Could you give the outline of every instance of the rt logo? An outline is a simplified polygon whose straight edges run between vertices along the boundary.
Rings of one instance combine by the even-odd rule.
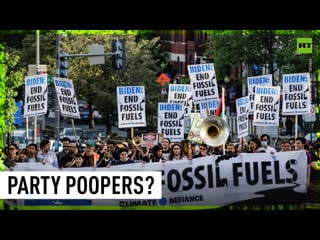
[[[297,51],[296,49],[297,54],[311,54],[312,52],[312,38],[297,38]]]

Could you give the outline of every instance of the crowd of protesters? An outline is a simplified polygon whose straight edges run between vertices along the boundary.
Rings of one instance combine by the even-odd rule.
[[[247,141],[242,137],[237,143],[228,142],[224,145],[216,146],[210,146],[205,143],[198,143],[185,140],[178,142],[171,142],[170,139],[165,137],[160,139],[158,144],[150,148],[135,144],[129,139],[120,143],[116,143],[108,138],[106,141],[99,140],[80,146],[73,142],[67,137],[61,139],[63,147],[62,151],[56,153],[51,150],[49,140],[45,139],[40,142],[40,148],[34,143],[29,144],[25,149],[21,149],[14,143],[9,144],[4,151],[4,164],[7,168],[11,169],[15,167],[16,163],[25,162],[40,162],[43,164],[49,164],[56,168],[62,169],[65,168],[94,167],[92,168],[110,167],[121,164],[144,163],[160,162],[165,163],[169,161],[184,160],[195,160],[201,157],[226,154],[235,156],[241,153],[263,153],[270,154],[274,160],[279,160],[278,156],[278,152],[293,151],[302,150],[306,152],[308,164],[308,190],[309,201],[313,201],[320,202],[316,187],[319,188],[319,170],[317,170],[317,162],[320,158],[320,141],[313,144],[309,142],[303,137],[291,138],[280,143],[278,147],[272,146],[270,137],[267,133],[260,136],[253,136]]]

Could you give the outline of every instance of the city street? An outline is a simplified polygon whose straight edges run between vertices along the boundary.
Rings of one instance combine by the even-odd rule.
[[[50,136],[55,134],[55,129],[56,121],[54,112],[49,112],[51,113],[47,116],[49,117],[42,116],[38,116],[37,119],[37,126],[41,129],[46,129],[47,131],[50,130]],[[125,131],[116,127],[117,126],[112,126],[112,133],[120,137],[127,137],[127,131]],[[72,127],[72,125],[69,119],[68,118],[60,117],[60,129],[67,127]],[[35,120],[33,116],[28,119],[28,128],[30,129],[34,129],[34,124]],[[75,127],[79,127],[83,129],[84,130],[89,129],[89,128],[88,124],[75,124]],[[106,126],[101,124],[96,124],[94,128],[95,129],[99,129],[99,130],[103,129],[105,132]],[[18,128],[26,128],[26,118],[23,118],[22,122],[22,126]]]

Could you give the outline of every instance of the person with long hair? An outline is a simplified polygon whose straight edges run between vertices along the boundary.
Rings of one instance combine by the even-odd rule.
[[[177,143],[173,143],[168,158],[169,161],[180,160],[188,160],[188,157],[184,154],[181,144]]]
[[[26,148],[22,149],[19,151],[19,157],[17,162],[25,162],[26,157],[27,159],[28,152]]]
[[[161,142],[163,156],[165,159],[169,159],[168,158],[171,148],[171,142],[169,138],[163,138]]]

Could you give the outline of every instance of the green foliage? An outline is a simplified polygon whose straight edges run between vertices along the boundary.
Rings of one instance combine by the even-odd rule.
[[[69,78],[73,80],[77,98],[86,102],[93,106],[105,117],[107,125],[107,131],[111,130],[110,116],[117,120],[117,99],[116,92],[117,86],[145,86],[147,107],[146,112],[147,116],[152,116],[157,115],[157,107],[158,101],[161,97],[161,87],[156,83],[156,79],[159,73],[163,71],[168,61],[161,50],[158,44],[159,38],[144,38],[136,39],[136,35],[132,34],[119,35],[115,34],[101,34],[93,35],[69,34],[61,38],[61,48],[66,52],[70,54],[84,54],[88,52],[88,46],[91,44],[100,44],[104,45],[105,52],[111,52],[111,44],[113,39],[125,39],[126,45],[126,66],[124,70],[113,70],[111,64],[111,58],[106,57],[104,65],[90,65],[87,58],[70,58],[69,65]],[[154,130],[157,121],[149,121],[146,125]]]
[[[180,84],[190,84],[190,79],[188,78],[179,78]]]
[[[230,76],[230,71],[232,67],[238,66],[241,64],[247,64],[247,66],[252,66],[253,64],[262,65],[268,68],[268,71],[271,75],[281,68],[281,73],[308,72],[308,60],[310,57],[314,58],[313,62],[315,67],[319,61],[319,52],[318,48],[313,56],[304,55],[298,56],[296,54],[296,37],[312,37],[314,43],[319,42],[319,31],[301,30],[222,30],[218,31],[212,30],[208,30],[209,36],[209,40],[205,45],[206,50],[205,55],[212,56],[217,76],[217,79],[224,79],[225,76]],[[248,77],[253,75],[249,68]]]
[[[4,51],[4,47],[1,43],[0,46],[0,92],[1,90],[0,97],[0,106],[4,106],[5,100],[5,68]],[[0,134],[2,134],[4,133],[5,123],[4,119],[5,119],[4,107],[0,107]],[[4,144],[0,142],[0,147]]]
[[[56,76],[56,34],[61,34],[61,49],[70,54],[87,54],[89,44],[104,44],[105,51],[110,53],[112,39],[126,39],[126,69],[117,71],[113,70],[111,66],[111,56],[105,56],[105,65],[90,65],[87,57],[69,58],[69,78],[73,80],[78,100],[84,100],[101,112],[109,125],[111,116],[117,120],[117,107],[116,90],[117,86],[129,86],[134,85],[145,86],[146,92],[146,103],[147,125],[151,130],[156,130],[157,121],[152,118],[157,116],[157,104],[165,98],[161,94],[161,86],[155,81],[162,72],[174,73],[168,62],[168,56],[159,46],[159,39],[155,37],[153,30],[40,30],[40,64],[47,65],[49,75]],[[232,67],[241,65],[239,63],[269,65],[271,74],[281,68],[281,73],[300,72],[308,71],[308,59],[312,56],[306,55],[296,56],[296,37],[313,37],[314,45],[319,43],[319,30],[204,30],[209,36],[209,40],[203,47],[207,48],[205,55],[212,56],[218,80],[222,79],[229,74]],[[5,118],[9,127],[13,120],[13,114],[16,110],[14,98],[19,97],[19,92],[24,92],[24,80],[29,64],[36,64],[36,30],[13,30],[0,31],[0,40],[4,42],[5,48],[5,98],[3,106],[5,106]],[[319,49],[316,45],[313,60],[313,72],[319,65]],[[188,84],[191,80],[180,78],[180,83]],[[249,71],[248,75],[253,74]]]
[[[39,55],[39,63],[42,65],[47,65],[47,74],[55,76],[56,62],[56,35],[49,33],[44,33],[40,32],[39,39],[39,48],[40,46]],[[22,46],[20,57],[21,55],[21,60],[19,66],[27,70],[29,65],[36,64],[36,34],[29,34],[22,40]]]
[[[24,83],[25,70],[21,68],[17,68],[18,63],[20,59],[20,57],[14,54],[15,51],[8,48],[6,52],[5,50],[4,57],[5,65],[4,70],[5,76],[4,80],[5,86],[5,99],[3,104],[4,108],[4,118],[7,123],[4,130],[6,132],[11,132],[16,128],[13,124],[14,120],[14,115],[17,110],[15,97],[16,98],[18,93],[17,89],[23,85]]]

